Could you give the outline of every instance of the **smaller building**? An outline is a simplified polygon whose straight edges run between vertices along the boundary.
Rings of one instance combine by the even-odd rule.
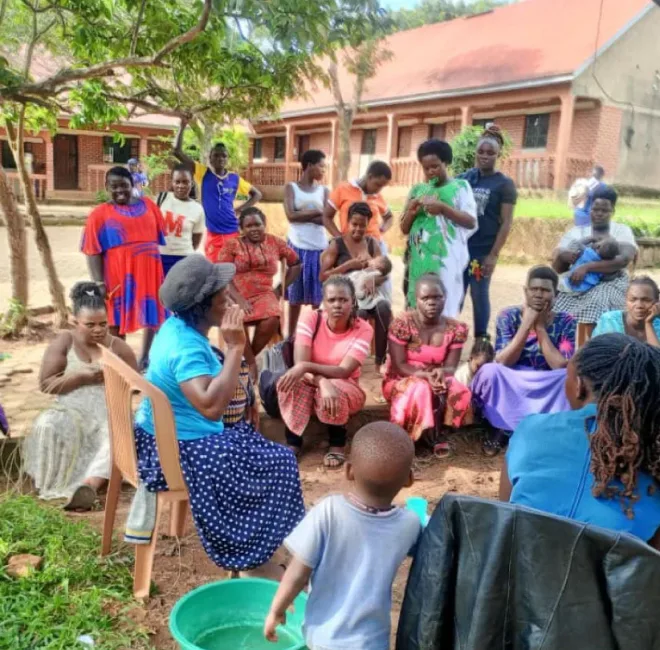
[[[105,130],[82,130],[69,128],[67,119],[58,120],[59,127],[55,136],[46,131],[26,135],[24,144],[26,157],[37,200],[55,199],[64,200],[94,200],[98,193],[105,188],[105,172],[114,165],[125,165],[131,157],[145,160],[147,156],[170,148],[174,132],[178,125],[172,119],[157,115],[150,115],[135,118],[126,123],[114,125]],[[11,182],[16,196],[20,196],[20,187],[14,159],[4,129],[0,127],[1,163]],[[169,177],[166,173],[149,180],[153,192],[168,189]],[[114,137],[115,132],[121,134],[122,140],[116,141]]]
[[[367,83],[361,109],[354,122],[350,138],[352,157],[351,176],[359,176],[373,159],[387,160],[394,170],[393,186],[403,190],[422,178],[415,156],[418,145],[429,137],[451,140],[464,126],[495,122],[508,132],[514,146],[511,156],[501,166],[523,188],[566,190],[577,177],[588,176],[594,163],[604,166],[608,180],[635,186],[660,189],[660,74],[656,68],[660,57],[660,8],[648,0],[525,0],[483,14],[393,34],[384,43],[392,55]],[[299,176],[301,155],[310,148],[325,150],[330,166],[330,184],[335,182],[338,145],[338,125],[332,93],[322,85],[307,87],[308,96],[285,103],[278,119],[254,122],[248,178],[272,197],[280,196],[283,185]],[[354,79],[344,70],[340,70],[340,83],[345,99],[350,100]]]

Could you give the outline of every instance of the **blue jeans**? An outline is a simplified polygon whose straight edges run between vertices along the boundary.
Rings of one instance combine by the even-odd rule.
[[[473,305],[474,333],[474,338],[482,338],[488,336],[488,327],[491,311],[489,292],[490,285],[492,277],[477,277],[471,271],[475,258],[472,258],[464,273],[464,284],[466,297],[469,289]],[[485,257],[480,258],[476,258],[480,268]]]

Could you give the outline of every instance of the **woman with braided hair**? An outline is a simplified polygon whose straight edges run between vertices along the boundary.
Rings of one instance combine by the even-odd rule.
[[[589,341],[569,362],[566,384],[566,393],[573,411],[530,416],[522,422],[512,437],[500,483],[500,499],[587,523],[634,535],[660,550],[660,350],[626,335],[604,334]]]

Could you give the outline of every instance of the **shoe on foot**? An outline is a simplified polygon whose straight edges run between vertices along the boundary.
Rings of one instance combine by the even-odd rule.
[[[83,484],[76,489],[69,500],[64,506],[64,511],[79,511],[79,512],[91,510],[95,504],[97,499],[97,494],[93,487]]]

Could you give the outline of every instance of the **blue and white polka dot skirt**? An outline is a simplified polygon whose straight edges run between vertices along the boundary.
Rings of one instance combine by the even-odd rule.
[[[249,570],[267,562],[289,534],[304,517],[305,511],[297,462],[292,452],[285,447],[267,440],[248,423],[242,421],[220,434],[195,440],[179,440],[179,450],[182,472],[189,490],[191,509],[197,532],[208,555],[217,565],[226,570]],[[154,437],[136,426],[135,434],[139,475],[149,491],[156,492],[166,490],[167,486],[161,469]]]

